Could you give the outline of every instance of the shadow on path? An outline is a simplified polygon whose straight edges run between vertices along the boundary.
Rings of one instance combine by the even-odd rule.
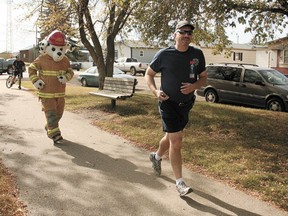
[[[212,202],[218,206],[228,210],[240,216],[261,216],[261,215],[236,207],[224,202],[221,200],[213,196],[207,194],[201,191],[195,190],[194,190],[193,194],[194,193],[203,198],[211,202]],[[183,196],[185,197],[181,197],[189,206],[203,212],[208,212],[216,216],[231,216],[231,214],[225,213],[219,210],[209,206],[205,205],[202,204],[194,200],[187,196]]]
[[[63,143],[55,145],[57,147],[61,149],[69,155],[73,157],[72,162],[80,166],[89,168],[99,170],[103,172],[107,175],[116,179],[132,183],[139,183],[144,185],[147,187],[157,188],[158,190],[166,188],[164,185],[157,181],[153,177],[142,172],[137,171],[137,166],[129,161],[121,158],[113,158],[107,155],[86,146],[82,145],[66,140],[64,140]]]

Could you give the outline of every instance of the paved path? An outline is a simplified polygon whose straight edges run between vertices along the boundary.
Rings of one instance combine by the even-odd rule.
[[[137,148],[127,141],[91,125],[89,121],[75,114],[66,111],[61,121],[62,134],[67,140],[64,145],[54,146],[46,136],[44,129],[44,115],[41,111],[40,104],[37,99],[27,89],[19,90],[17,88],[7,89],[4,83],[6,75],[1,75],[0,80],[0,156],[3,160],[5,165],[17,176],[17,180],[20,190],[20,198],[28,207],[30,216],[129,216],[173,216],[177,215],[186,216],[272,216],[288,216],[287,212],[283,212],[278,209],[223,184],[209,179],[203,176],[184,169],[184,175],[187,183],[194,188],[195,192],[184,198],[180,198],[176,192],[171,168],[168,161],[163,161],[163,176],[158,178],[153,175],[150,162],[148,158],[148,152]],[[7,128],[7,132],[3,134],[3,127]]]

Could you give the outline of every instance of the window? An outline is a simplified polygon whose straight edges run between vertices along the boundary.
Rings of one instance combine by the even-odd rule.
[[[113,58],[118,59],[118,50],[115,50],[115,55],[114,53],[115,57]]]
[[[144,51],[142,50],[139,51],[139,56],[142,57],[144,57]]]
[[[241,70],[240,68],[226,67],[222,67],[221,70],[220,70],[223,75],[224,79],[225,80],[239,82],[240,80],[241,74]]]
[[[233,55],[233,60],[236,61],[242,61],[243,59],[243,53],[241,52],[234,52]]]
[[[224,79],[221,73],[218,72],[220,72],[219,67],[215,67],[211,66],[212,67],[207,67],[208,77],[209,78],[220,79]]]
[[[240,81],[241,73],[242,69],[241,68],[227,67],[207,67],[208,77],[211,78],[223,80],[233,81],[238,82]]]
[[[288,63],[288,50],[284,50],[283,55],[283,63]]]
[[[244,82],[252,83],[256,83],[258,81],[263,82],[263,80],[260,75],[256,72],[252,70],[246,70],[244,76]]]

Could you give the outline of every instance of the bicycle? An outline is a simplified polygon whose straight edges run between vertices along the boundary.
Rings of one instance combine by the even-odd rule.
[[[18,88],[21,89],[21,85],[22,73],[18,73],[20,74],[16,75],[16,78],[13,84],[13,81],[12,83],[14,76],[15,72],[11,73],[13,74],[9,74],[8,78],[6,80],[6,86],[7,88],[11,88],[14,84],[18,82],[19,86]]]

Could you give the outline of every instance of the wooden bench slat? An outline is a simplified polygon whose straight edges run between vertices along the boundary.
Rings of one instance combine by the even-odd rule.
[[[131,95],[126,94],[126,95],[113,92],[107,91],[101,91],[99,92],[90,92],[90,94],[95,95],[106,97],[118,99],[126,97],[130,97],[133,95],[129,94]]]
[[[101,90],[97,92],[89,92],[89,94],[94,95],[110,98],[111,98],[111,103],[113,109],[116,105],[116,99],[125,99],[133,96],[133,95],[135,91],[136,79],[132,80],[133,79],[123,78],[118,78],[106,77],[104,83],[103,90]]]

